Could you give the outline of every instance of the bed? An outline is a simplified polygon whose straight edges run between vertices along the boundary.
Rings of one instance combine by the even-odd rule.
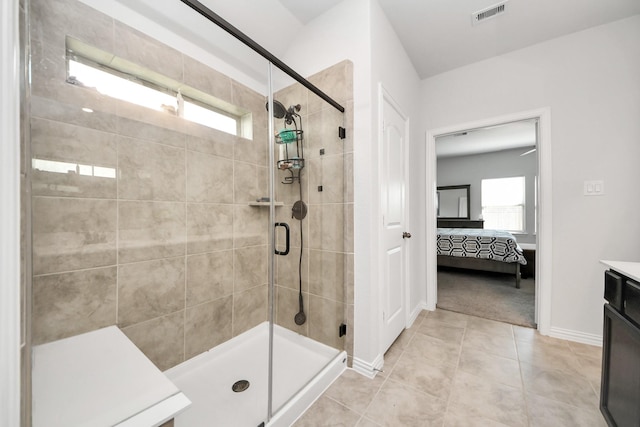
[[[520,266],[528,264],[521,248],[512,234],[503,230],[490,230],[478,228],[437,228],[437,265],[449,267],[513,274],[515,278],[515,287],[520,289]]]

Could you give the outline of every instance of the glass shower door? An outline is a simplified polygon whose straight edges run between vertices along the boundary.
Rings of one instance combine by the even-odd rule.
[[[352,205],[347,203],[347,182],[344,177],[345,140],[340,137],[340,128],[344,127],[343,114],[309,90],[281,72],[273,72],[273,162],[275,191],[274,210],[276,224],[287,224],[289,239],[288,253],[274,254],[273,309],[274,331],[273,338],[272,413],[276,414],[299,391],[313,382],[316,377],[346,346],[344,333],[347,304],[345,286],[349,259],[344,246],[349,243],[345,230]],[[326,83],[341,82],[344,67],[332,67],[310,78]],[[287,245],[287,234],[282,227],[276,227],[275,245],[278,252]]]

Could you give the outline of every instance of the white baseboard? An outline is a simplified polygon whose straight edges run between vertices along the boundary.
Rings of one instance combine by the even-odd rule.
[[[372,363],[367,362],[362,360],[355,357],[353,358],[352,369],[362,375],[368,378],[373,379],[378,372],[381,371],[384,363],[383,355],[378,355]]]
[[[435,311],[436,309],[436,308],[435,304],[430,304],[426,302],[422,302],[421,306],[420,304],[420,309],[422,310],[431,311]]]
[[[423,310],[423,306],[422,304],[418,304],[414,310],[410,313],[409,318],[407,324],[407,328],[409,328],[413,325],[415,321],[422,311]]]
[[[549,336],[556,338],[562,339],[585,344],[597,346],[601,347],[603,339],[602,335],[592,334],[577,331],[554,327],[549,328]]]

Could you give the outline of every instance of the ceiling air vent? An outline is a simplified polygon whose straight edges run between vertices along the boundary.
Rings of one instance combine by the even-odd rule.
[[[489,19],[505,13],[506,9],[506,1],[500,3],[481,10],[475,12],[471,15],[472,21],[472,25],[476,25]]]

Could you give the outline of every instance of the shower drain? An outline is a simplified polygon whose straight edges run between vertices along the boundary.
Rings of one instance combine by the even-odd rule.
[[[248,389],[250,385],[249,381],[245,380],[239,380],[232,385],[232,390],[235,392],[242,392]]]

